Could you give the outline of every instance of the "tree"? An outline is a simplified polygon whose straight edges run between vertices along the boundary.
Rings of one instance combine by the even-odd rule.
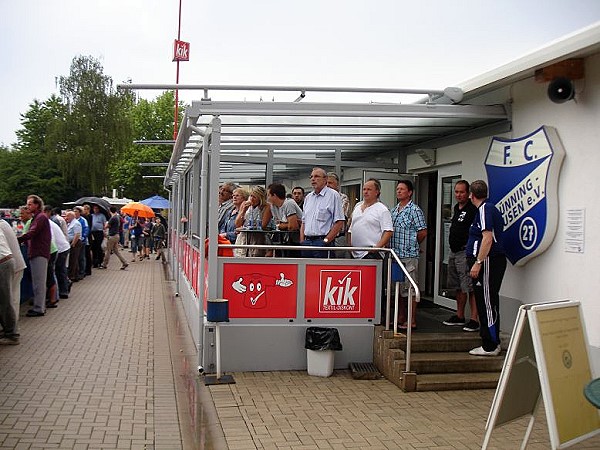
[[[36,99],[30,104],[27,112],[21,115],[21,124],[24,127],[16,132],[18,140],[18,148],[22,150],[37,151],[44,154],[53,153],[47,147],[46,141],[48,136],[56,132],[62,122],[66,121],[67,115],[67,109],[58,96],[52,95],[47,101],[41,102]]]
[[[0,205],[7,207],[16,207],[25,203],[27,195],[32,194],[40,195],[44,200],[46,204],[61,205],[65,200],[77,195],[74,186],[65,183],[60,171],[49,160],[48,156],[28,149],[19,149],[11,151],[4,149],[0,153]]]
[[[172,152],[172,145],[151,146],[147,145],[133,145],[110,165],[111,180],[114,186],[125,186],[124,195],[135,199],[144,198],[163,191],[163,178],[143,178],[144,175],[164,175],[166,167],[141,167],[139,163],[168,163]],[[129,115],[135,140],[168,140],[172,139],[174,108],[174,91],[167,91],[152,101],[141,99],[130,108]],[[179,107],[183,109],[183,104]]]
[[[113,89],[112,79],[104,74],[101,64],[92,57],[79,56],[73,59],[69,76],[58,77],[62,101],[66,109],[65,120],[59,123],[46,138],[46,147],[55,153],[59,167],[63,174],[84,191],[99,195],[109,192],[108,166],[128,148],[132,140],[132,131],[127,113],[132,101],[131,93],[118,92]]]
[[[63,177],[57,166],[54,156],[47,148],[47,137],[64,119],[65,107],[57,96],[53,96],[43,103],[37,100],[30,104],[27,112],[21,115],[21,121],[23,128],[16,132],[18,141],[11,149],[3,148],[0,154],[0,204],[12,207],[24,204],[27,195],[32,194],[40,195],[47,204],[59,205],[77,195],[76,187]]]

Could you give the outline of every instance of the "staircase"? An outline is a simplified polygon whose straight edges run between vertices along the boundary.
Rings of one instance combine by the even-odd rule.
[[[384,326],[376,326],[374,341],[374,364],[387,379],[405,390],[428,391],[485,389],[496,388],[503,364],[505,351],[496,357],[481,357],[469,355],[468,350],[481,345],[478,333],[412,332],[411,372],[416,372],[416,384],[403,381],[403,373],[406,368],[405,354],[406,344],[406,335],[384,330]]]

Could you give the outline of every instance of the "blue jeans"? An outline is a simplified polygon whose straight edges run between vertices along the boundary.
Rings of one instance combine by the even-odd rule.
[[[329,258],[333,256],[333,252],[309,249],[305,250],[302,250],[302,257],[307,258]],[[334,242],[325,243],[322,239],[306,239],[299,244],[302,246],[327,247],[334,247]]]

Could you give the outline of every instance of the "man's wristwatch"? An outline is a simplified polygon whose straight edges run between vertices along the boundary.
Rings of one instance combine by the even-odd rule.
[[[323,240],[323,242],[327,244],[328,242],[329,244],[329,240],[326,236]]]
[[[480,259],[476,260],[476,264],[481,265],[483,264],[483,260],[478,260]]]

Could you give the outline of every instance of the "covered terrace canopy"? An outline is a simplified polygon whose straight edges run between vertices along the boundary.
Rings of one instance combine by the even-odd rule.
[[[120,87],[131,89],[202,89],[205,95],[186,109],[165,177],[165,187],[170,186],[187,171],[204,145],[211,145],[219,159],[219,182],[231,181],[241,184],[268,184],[274,181],[306,178],[310,172],[310,166],[316,165],[333,168],[337,171],[349,167],[385,169],[404,172],[404,158],[407,154],[510,130],[510,118],[504,105],[475,105],[461,104],[462,92],[458,87],[441,90],[279,87],[265,86],[163,85],[143,85],[127,84]],[[263,98],[271,98],[272,93],[289,96],[291,101],[218,101],[209,99],[209,91],[260,91]],[[349,102],[309,101],[309,97],[335,96],[344,100],[362,97],[362,102]],[[399,103],[412,95],[414,103]],[[386,102],[376,102],[372,99],[385,96]]]
[[[373,169],[405,174],[407,154],[508,131],[510,127],[509,115],[503,105],[461,105],[462,91],[453,87],[442,91],[332,88],[221,86],[154,85],[126,84],[119,87],[130,89],[199,89],[204,91],[203,99],[194,102],[186,109],[164,180],[165,188],[169,189],[173,208],[176,237],[172,242],[175,252],[179,248],[177,238],[186,237],[199,252],[198,274],[206,274],[206,280],[218,280],[217,247],[218,227],[208,225],[218,223],[218,184],[227,181],[243,184],[259,184],[265,186],[275,182],[289,184],[307,180],[312,167],[317,166],[342,174],[342,169]],[[209,98],[209,90],[282,92],[291,97],[290,101],[247,101],[213,100]],[[218,283],[207,283],[206,289],[198,289],[198,304],[203,305],[205,298],[217,298]],[[396,97],[395,101],[376,102],[372,100],[360,102],[347,102],[351,97],[366,96],[373,98],[382,95]],[[307,101],[318,94],[334,95],[346,102]],[[399,103],[400,95],[417,95],[421,100],[408,104]],[[262,98],[272,98],[265,93]]]

